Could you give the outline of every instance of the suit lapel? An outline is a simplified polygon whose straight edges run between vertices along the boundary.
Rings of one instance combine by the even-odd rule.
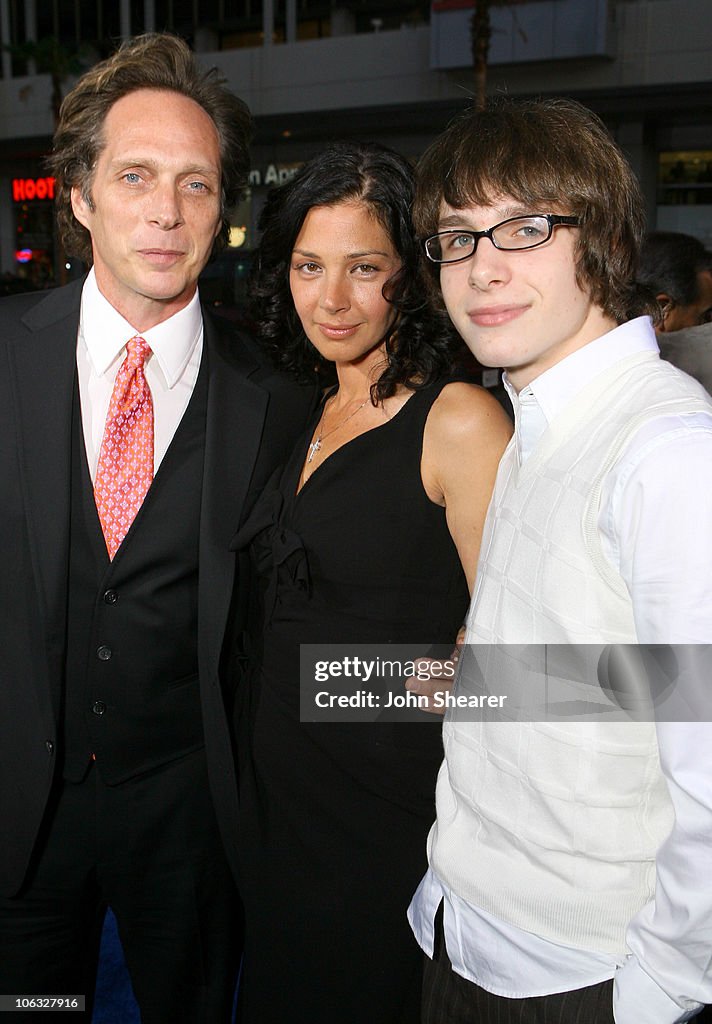
[[[76,367],[76,349],[82,281],[50,293],[23,318],[23,333],[12,348],[11,361],[18,414],[20,454],[28,520],[29,539],[48,641],[53,656],[64,657],[69,532],[72,405]],[[259,367],[252,357],[241,350],[237,333],[229,340],[221,335],[209,317],[205,317],[205,356],[208,361],[208,399],[200,542],[199,628],[201,664],[212,673],[217,670],[234,580],[235,558],[228,545],[240,521],[259,447],[269,395],[249,378]]]
[[[241,518],[250,481],[257,456],[268,403],[268,394],[248,378],[259,366],[241,350],[237,331],[229,343],[219,332],[211,320],[206,316],[204,357],[208,358],[208,401],[205,455],[201,512],[199,608],[199,640],[202,663],[213,675],[217,670],[234,580],[235,555],[229,551],[230,541]]]
[[[50,658],[64,657],[69,524],[72,407],[76,361],[76,346],[82,281],[68,287],[51,293],[23,318],[24,330],[11,348],[11,363],[18,417],[20,460],[30,546]],[[59,671],[49,678],[60,679]]]

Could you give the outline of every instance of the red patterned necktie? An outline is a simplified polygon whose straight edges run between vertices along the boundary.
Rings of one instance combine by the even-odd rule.
[[[109,406],[99,458],[94,488],[96,504],[110,559],[114,557],[142,504],[153,478],[154,451],[154,429],[152,396],[144,373],[144,363],[150,352],[149,344],[140,336],[135,336],[127,343],[127,355],[117,374]]]

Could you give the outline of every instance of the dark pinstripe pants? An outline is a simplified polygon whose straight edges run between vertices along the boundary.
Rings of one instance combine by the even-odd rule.
[[[423,985],[422,1024],[614,1024],[612,1005],[612,979],[591,987],[539,997],[512,999],[494,995],[453,972],[446,950],[442,928],[442,907],[436,923],[435,955],[432,961],[426,955]]]

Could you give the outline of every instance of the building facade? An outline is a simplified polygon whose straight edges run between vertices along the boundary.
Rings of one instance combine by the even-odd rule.
[[[57,1],[41,7],[35,0],[0,0],[0,32],[3,44],[0,89],[0,273],[6,279],[21,277],[41,287],[77,270],[57,252],[52,225],[52,184],[42,163],[51,141],[57,88],[66,90],[79,71],[109,51],[117,38],[152,29],[177,31],[187,39],[207,65],[217,65],[254,112],[256,128],[249,196],[233,215],[235,249],[249,252],[256,242],[256,223],[266,192],[330,139],[353,137],[383,141],[414,160],[453,116],[469,102],[475,88],[470,39],[473,0],[362,2],[341,5],[337,0],[129,0]],[[636,168],[645,193],[650,227],[687,231],[712,246],[712,27],[706,0],[492,0],[487,89],[516,95],[567,95],[580,100],[602,116]],[[236,282],[241,279],[246,261],[233,259]]]

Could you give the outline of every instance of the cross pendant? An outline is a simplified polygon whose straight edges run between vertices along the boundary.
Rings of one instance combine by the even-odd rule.
[[[307,459],[307,463],[311,463],[313,459],[315,454],[320,450],[321,446],[321,438],[319,435],[309,446]]]

